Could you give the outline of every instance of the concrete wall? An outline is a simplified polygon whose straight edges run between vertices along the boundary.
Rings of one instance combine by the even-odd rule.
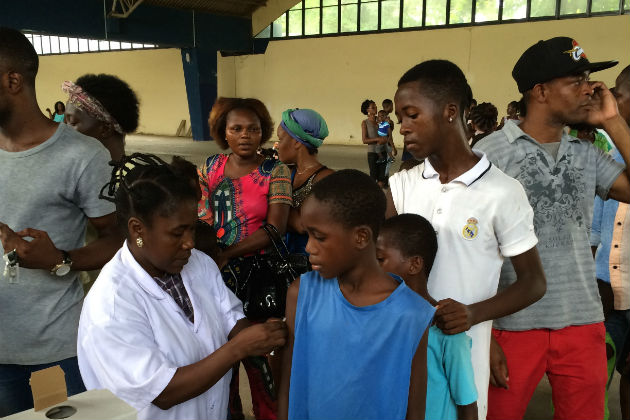
[[[40,69],[36,81],[37,97],[43,111],[48,107],[52,110],[55,102],[59,100],[66,102],[67,96],[60,89],[61,84],[65,79],[74,81],[80,76],[87,73],[107,73],[116,75],[128,83],[138,96],[140,101],[140,124],[137,132],[164,135],[175,135],[181,120],[186,120],[186,127],[189,127],[189,114],[180,49],[157,49],[155,50],[141,50],[40,56]]]
[[[339,144],[361,144],[360,122],[364,117],[360,112],[360,103],[367,98],[375,100],[379,106],[384,98],[393,98],[398,80],[407,69],[423,60],[441,58],[452,60],[464,70],[479,102],[490,101],[498,107],[500,117],[504,115],[507,103],[520,97],[511,75],[512,66],[525,49],[538,40],[560,35],[570,36],[577,39],[591,61],[617,59],[621,63],[616,67],[596,74],[593,79],[604,80],[610,87],[621,69],[630,63],[630,15],[471,27],[402,32],[382,34],[271,41],[265,54],[219,58],[219,95],[250,97],[256,97],[264,101],[276,121],[280,119],[281,112],[288,107],[314,108],[327,119],[331,134],[327,142]],[[397,143],[401,141],[400,135],[396,135]]]
[[[312,108],[318,110],[327,120],[331,133],[327,142],[334,144],[360,144],[360,122],[363,117],[359,110],[360,103],[367,98],[375,100],[379,106],[382,99],[393,98],[397,81],[404,71],[421,61],[433,58],[446,58],[458,64],[466,73],[478,101],[489,101],[495,104],[503,116],[508,102],[519,97],[515,82],[511,78],[512,67],[522,52],[537,40],[559,35],[575,36],[591,61],[618,59],[621,63],[616,67],[596,74],[596,78],[612,86],[617,73],[630,62],[630,15],[580,19],[402,32],[382,34],[271,41],[265,54],[233,57],[218,57],[218,94],[225,96],[257,97],[265,102],[275,120],[279,121],[282,110],[291,107]],[[37,81],[38,100],[42,109],[53,108],[54,101],[67,99],[60,89],[61,81],[74,80],[84,73],[108,73],[117,75],[129,83],[139,96],[141,103],[139,132],[163,135],[174,135],[181,120],[190,121],[180,51],[176,49],[160,49],[42,56]]]

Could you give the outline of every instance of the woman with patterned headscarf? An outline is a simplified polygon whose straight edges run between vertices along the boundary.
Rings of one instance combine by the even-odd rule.
[[[314,110],[308,109],[288,109],[282,113],[282,121],[278,127],[277,132],[279,141],[277,148],[279,159],[287,165],[292,165],[291,176],[293,191],[293,202],[289,217],[287,229],[287,245],[290,252],[306,254],[305,248],[308,238],[300,219],[299,208],[311,191],[312,185],[333,172],[317,160],[318,149],[322,144],[324,139],[328,134],[328,127],[322,116]]]

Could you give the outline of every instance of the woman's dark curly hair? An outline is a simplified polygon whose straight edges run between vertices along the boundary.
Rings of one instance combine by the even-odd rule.
[[[98,100],[118,123],[126,134],[134,132],[138,128],[139,114],[139,102],[136,93],[132,90],[128,84],[116,76],[108,74],[85,74],[77,79],[75,83],[92,96]]]
[[[361,103],[361,112],[365,115],[367,115],[367,111],[368,107],[372,104],[376,104],[373,100],[367,99]]]
[[[227,117],[230,112],[237,109],[243,109],[251,111],[257,116],[260,121],[261,129],[261,145],[270,139],[274,130],[274,123],[265,105],[260,100],[253,98],[235,98],[219,97],[211,109],[208,121],[211,135],[217,144],[224,150],[229,147],[226,138],[226,133]]]

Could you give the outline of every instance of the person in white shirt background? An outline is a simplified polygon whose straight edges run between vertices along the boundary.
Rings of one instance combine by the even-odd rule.
[[[228,414],[228,393],[232,366],[244,357],[266,354],[284,345],[287,332],[285,323],[277,319],[254,325],[244,318],[241,301],[225,286],[215,261],[194,248],[194,231],[197,220],[198,180],[188,178],[155,156],[134,154],[119,162],[103,198],[115,199],[118,218],[127,235],[127,240],[111,261],[105,265],[84,303],[80,321],[78,339],[78,359],[82,377],[88,389],[105,388],[138,410],[138,419],[211,419],[226,418]]]
[[[448,335],[465,331],[472,339],[472,360],[478,396],[478,419],[486,419],[488,387],[490,376],[489,358],[492,320],[518,311],[540,299],[545,293],[546,283],[536,246],[537,240],[533,226],[533,212],[522,186],[490,163],[484,154],[472,151],[467,141],[465,111],[470,105],[472,94],[464,74],[455,64],[445,60],[430,60],[419,64],[406,72],[399,81],[394,101],[396,114],[407,150],[418,160],[424,159],[424,163],[397,173],[390,178],[387,216],[406,213],[420,214],[432,223],[438,237],[438,250],[434,265],[428,279],[428,291],[438,302],[435,318],[437,327]],[[497,293],[502,260],[509,256],[517,272],[517,281]]]

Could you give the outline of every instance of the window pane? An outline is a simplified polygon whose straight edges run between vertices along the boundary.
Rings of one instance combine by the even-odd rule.
[[[60,53],[68,53],[69,51],[69,47],[68,38],[66,37],[60,37],[59,40],[60,41],[59,43]]]
[[[269,26],[262,30],[255,38],[259,38],[257,39],[264,38],[270,38],[271,34],[271,25],[269,25]]]
[[[530,16],[532,17],[555,16],[555,5],[556,1],[548,0],[531,0],[531,7]]]
[[[321,5],[326,6],[333,6],[338,5],[338,0],[322,0],[323,4]]]
[[[475,22],[479,22],[494,21],[498,20],[499,0],[477,0],[476,5]]]
[[[78,38],[69,38],[69,50],[72,54],[73,53],[79,52]]]
[[[341,6],[341,32],[357,32],[357,12],[358,8],[356,4],[351,5],[347,5]],[[350,0],[341,0],[344,1],[352,1]]]
[[[619,11],[619,0],[592,0],[591,11],[592,12]],[[629,1],[626,0],[626,8]]]
[[[364,31],[369,30],[378,30],[378,2],[367,2],[361,4],[360,30]]]
[[[89,51],[88,46],[88,40],[86,39],[79,38],[78,41],[78,48],[79,52],[85,52]]]
[[[320,0],[304,0],[304,7],[307,8],[312,8],[319,7],[320,5]]]
[[[305,35],[315,35],[319,34],[319,27],[320,11],[319,7],[314,9],[305,9]]]
[[[286,35],[286,15],[284,14],[279,17],[273,23],[273,36],[274,38],[279,37],[285,37]]]
[[[400,0],[384,0],[381,4],[381,29],[395,29],[399,28],[400,8]]]
[[[290,10],[289,13],[289,36],[302,36],[302,10]]]
[[[56,54],[60,53],[60,44],[59,37],[55,36],[51,36],[50,39],[50,41],[51,53],[55,53]]]
[[[450,20],[449,23],[454,24],[468,23],[471,22],[472,4],[472,0],[451,0]],[[479,1],[476,3],[479,4]]]
[[[338,6],[331,6],[329,7],[322,7],[322,33],[326,34],[329,33],[338,33]]]
[[[561,2],[560,15],[571,14],[578,14],[587,12],[587,0],[562,0]]]
[[[630,0],[625,0],[624,3],[624,10],[630,10]]]
[[[527,9],[526,0],[504,0],[503,5],[503,11],[502,18],[503,20],[516,19],[526,19],[526,11]]]
[[[300,9],[301,11],[302,5],[302,1],[299,2],[294,6],[289,10],[296,10]]]
[[[36,50],[37,54],[42,54],[42,45],[41,36],[37,35],[34,35],[33,37],[33,41],[34,49]]]
[[[121,42],[121,49],[131,49],[132,47],[131,43]]]
[[[133,49],[140,49],[144,48],[144,45],[140,43],[133,43],[132,46]]]
[[[354,4],[358,3],[358,0],[340,0],[340,4]]]
[[[51,53],[50,42],[50,37],[48,36],[43,36],[41,37],[42,47],[42,54],[49,54]]]
[[[110,49],[113,50],[119,50],[121,48],[120,43],[121,42],[111,41],[110,42]]]
[[[427,15],[426,18],[426,26],[439,25],[444,25],[446,22],[446,0],[435,0],[433,1],[427,1],[426,10]]]
[[[417,27],[422,26],[422,0],[405,0],[403,6],[403,27]]]
[[[106,51],[110,50],[109,41],[99,41],[99,50],[102,51]]]

